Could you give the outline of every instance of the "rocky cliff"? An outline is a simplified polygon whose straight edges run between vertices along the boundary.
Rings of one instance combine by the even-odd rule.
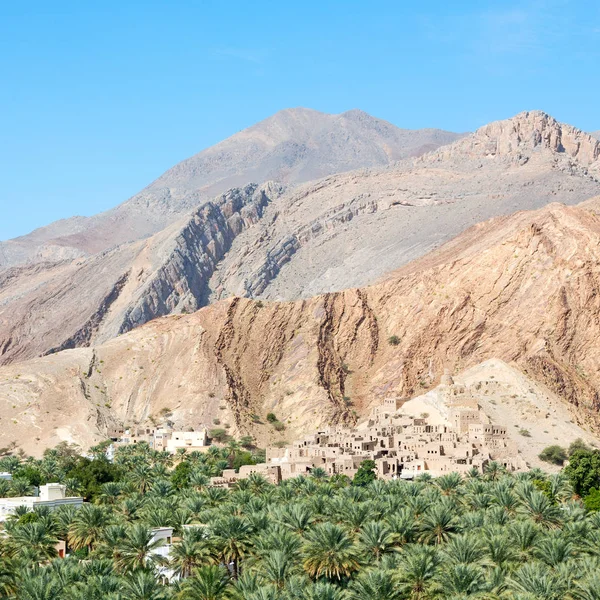
[[[116,420],[128,423],[140,422],[169,410],[178,424],[210,426],[216,418],[236,434],[251,432],[263,443],[292,438],[324,423],[352,422],[388,395],[413,395],[437,385],[445,368],[454,373],[496,357],[530,377],[544,392],[570,407],[573,420],[587,426],[598,426],[600,379],[596,368],[600,355],[600,199],[573,208],[554,203],[542,209],[496,218],[474,227],[447,244],[370,287],[333,293],[295,302],[267,302],[236,298],[216,303],[193,314],[161,318],[93,348],[69,350],[0,369],[2,442],[27,439],[28,450],[67,438],[84,444],[101,434],[106,423]],[[286,426],[284,433],[275,433],[263,417],[273,411]],[[67,425],[60,416],[66,411],[73,414]]]
[[[204,303],[207,296],[209,279],[237,235],[258,221],[267,205],[283,192],[278,184],[268,183],[261,186],[252,185],[232,190],[203,205],[186,218],[147,240],[131,243],[91,257],[51,264],[41,263],[8,269],[0,273],[0,364],[75,347],[82,347],[108,339],[159,316],[176,312],[192,312]]]
[[[290,186],[332,174],[365,167],[380,167],[410,156],[416,156],[458,139],[461,135],[436,129],[406,130],[357,110],[335,115],[302,108],[281,111],[176,165],[159,177],[142,191],[112,210],[90,217],[77,217],[58,221],[19,238],[0,243],[0,268],[41,261],[55,261],[94,254],[156,234],[204,203],[232,188],[241,188],[253,182],[260,184],[272,180]]]

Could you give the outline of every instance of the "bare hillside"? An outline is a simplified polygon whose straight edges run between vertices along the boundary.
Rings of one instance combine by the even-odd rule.
[[[0,268],[34,261],[57,260],[94,254],[124,243],[138,240],[158,232],[210,199],[232,188],[243,187],[251,183],[261,184],[269,180],[292,185],[329,175],[359,168],[384,166],[408,156],[416,156],[458,139],[460,135],[435,129],[405,130],[358,110],[335,115],[302,108],[284,110],[174,166],[138,194],[112,210],[89,218],[77,217],[56,222],[17,239],[0,243]]]
[[[0,416],[2,444],[25,439],[28,451],[66,438],[84,444],[101,435],[109,421],[142,422],[168,407],[178,424],[211,424],[216,417],[237,433],[253,432],[264,443],[294,437],[324,423],[353,422],[388,395],[416,396],[437,385],[445,368],[456,374],[490,359],[500,359],[536,383],[540,398],[525,397],[522,403],[506,402],[506,411],[538,419],[537,409],[551,412],[552,403],[560,400],[576,425],[598,427],[600,336],[600,199],[572,207],[555,203],[538,210],[494,219],[473,227],[435,252],[407,265],[373,287],[347,290],[295,302],[266,302],[235,298],[217,303],[193,314],[161,318],[95,347],[75,349],[0,368]],[[263,417],[272,410],[287,427],[281,435],[273,431]]]
[[[420,158],[401,161],[386,169],[362,170],[326,178],[287,191],[279,184],[250,185],[232,190],[206,202],[152,236],[85,257],[13,267],[0,272],[0,364],[26,359],[63,349],[95,345],[162,315],[193,311],[211,301],[233,295],[258,298],[290,300],[367,284],[434,248],[483,218],[543,206],[557,198],[570,205],[600,193],[598,170],[600,144],[584,133],[537,111],[486,126],[474,134]]]

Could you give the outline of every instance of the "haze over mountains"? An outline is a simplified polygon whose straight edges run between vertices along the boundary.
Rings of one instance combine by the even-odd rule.
[[[457,139],[461,135],[434,129],[403,130],[358,110],[353,110],[337,115],[327,114],[304,108],[284,110],[174,166],[138,194],[114,209],[89,218],[77,217],[56,222],[17,239],[0,243],[0,267],[41,260],[53,260],[93,254],[125,242],[137,240],[157,232],[209,199],[232,188],[273,180],[285,184],[295,184],[358,168],[382,166],[409,156],[416,156]]]

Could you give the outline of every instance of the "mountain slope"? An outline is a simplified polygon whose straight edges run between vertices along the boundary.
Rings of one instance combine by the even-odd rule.
[[[356,171],[306,184],[286,193],[278,184],[252,185],[230,191],[208,202],[151,237],[86,257],[47,264],[37,263],[0,272],[0,365],[62,349],[97,344],[161,315],[194,310],[212,300],[234,295],[288,300],[368,284],[451,238],[479,220],[525,208],[537,208],[556,198],[570,205],[600,193],[598,171],[600,144],[587,135],[536,111],[487,126],[474,134],[420,158],[402,161],[384,169]]]
[[[253,432],[263,444],[278,438],[267,425],[255,424],[253,416],[273,412],[286,424],[288,440],[325,422],[352,422],[385,397],[414,395],[435,386],[445,369],[458,372],[493,358],[505,361],[532,379],[547,396],[562,400],[578,423],[598,426],[600,376],[597,370],[600,352],[600,198],[575,207],[553,203],[541,209],[497,218],[473,227],[438,250],[406,266],[374,286],[285,303],[232,299],[211,305],[193,314],[162,318],[93,348],[77,349],[0,368],[1,443],[28,438],[28,449],[36,446],[30,433],[37,430],[38,448],[63,438],[86,443],[110,421],[141,422],[165,409],[172,411],[174,420],[181,425],[209,425],[217,417],[236,433]],[[523,419],[538,420],[549,417],[525,411]],[[506,399],[507,410],[515,410],[515,398]],[[61,414],[73,414],[67,426]]]
[[[512,119],[493,123],[458,141],[411,161],[403,161],[387,169],[348,173],[328,178],[293,191],[267,209],[259,225],[238,237],[211,283],[215,299],[233,294],[272,299],[292,299],[367,284],[434,248],[479,221],[519,210],[538,208],[556,199],[566,204],[575,204],[600,193],[600,143],[588,135],[541,112],[520,113]]]
[[[141,239],[159,231],[203,203],[229,189],[272,180],[291,185],[339,172],[365,167],[383,166],[402,158],[421,154],[457,139],[461,135],[433,129],[403,130],[358,110],[335,115],[302,108],[284,110],[174,166],[138,194],[114,209],[89,218],[79,217],[56,222],[17,239],[0,243],[0,268],[40,260],[58,260],[98,253],[116,245]]]

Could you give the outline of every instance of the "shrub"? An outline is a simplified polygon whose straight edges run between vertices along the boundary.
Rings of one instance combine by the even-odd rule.
[[[569,446],[568,451],[568,456],[572,455],[579,450],[587,452],[591,450],[589,446],[580,438],[575,439]]]
[[[266,417],[267,421],[271,423],[277,422],[278,420],[277,416],[273,413],[271,412],[266,415]]]
[[[254,445],[254,440],[253,436],[247,435],[246,436],[242,436],[240,439],[240,445],[244,448],[249,449],[247,448],[252,448]]]
[[[525,437],[531,437],[531,434],[529,430],[523,428],[519,430],[519,434]]]
[[[376,479],[375,464],[373,460],[368,459],[362,462],[352,481],[352,485],[362,487],[366,486]]]
[[[215,440],[219,442],[224,442],[228,437],[227,431],[225,429],[219,428],[214,428],[216,429],[211,429],[208,434],[210,438]]]
[[[545,462],[556,465],[562,466],[567,459],[567,453],[564,448],[557,445],[551,445],[544,449],[539,455],[539,459]]]
[[[285,424],[279,421],[276,421],[272,423],[274,429],[279,432],[285,430]]]
[[[600,490],[592,487],[589,492],[589,493],[584,499],[584,504],[587,510],[594,512],[600,511]]]
[[[393,335],[388,338],[388,343],[393,346],[397,346],[399,345],[401,341],[399,337],[395,335]]]
[[[219,418],[214,418],[213,420],[213,424],[218,425],[220,425],[221,422]]]

